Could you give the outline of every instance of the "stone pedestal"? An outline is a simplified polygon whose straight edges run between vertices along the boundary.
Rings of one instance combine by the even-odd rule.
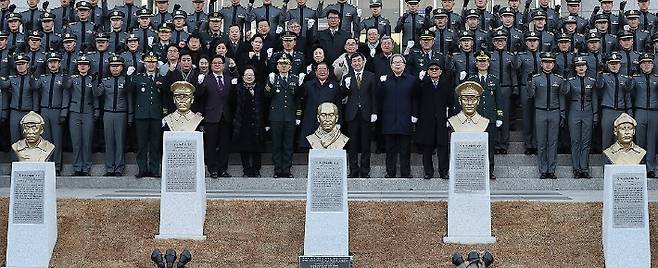
[[[161,196],[160,211],[160,232],[155,239],[182,239],[205,240],[203,230],[207,207],[206,193],[203,142],[203,133],[194,131],[164,131],[163,148]]]
[[[347,166],[345,150],[313,149],[309,151],[305,230],[304,249],[304,256],[348,256],[348,213],[347,190]]]
[[[605,261],[605,267],[610,268],[632,267],[636,268],[651,267],[651,258],[649,234],[649,219],[647,185],[645,165],[605,165],[604,172],[604,188],[603,217],[602,221],[603,229],[603,246]]]
[[[21,267],[40,268],[48,268],[49,264],[57,239],[56,185],[55,166],[53,162],[12,162],[7,243],[6,267],[17,268]]]
[[[488,147],[488,132],[454,132],[451,137],[450,146],[449,194],[448,201],[448,235],[442,239],[445,243],[458,244],[487,244],[496,242],[496,238],[491,235],[491,215]]]

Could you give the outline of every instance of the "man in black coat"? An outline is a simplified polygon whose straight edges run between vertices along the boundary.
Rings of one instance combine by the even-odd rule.
[[[346,124],[349,141],[347,146],[348,158],[350,169],[349,176],[353,178],[359,177],[368,178],[370,170],[370,156],[371,128],[373,124],[377,119],[377,106],[376,95],[377,77],[372,73],[364,70],[365,62],[365,57],[362,53],[356,52],[350,59],[353,71],[344,76],[341,89],[345,92],[342,94],[347,96],[347,101],[344,110],[344,121]],[[361,154],[359,162],[359,153]]]
[[[210,174],[212,178],[223,177],[231,177],[227,172],[228,162],[228,157],[231,143],[230,141],[232,132],[231,127],[231,123],[233,119],[233,114],[235,94],[234,85],[237,84],[237,79],[232,79],[228,73],[224,72],[225,58],[220,55],[215,55],[211,62],[211,73],[206,76],[202,75],[198,75],[199,92],[198,96],[201,97],[201,112],[204,118],[203,120],[206,136],[205,147],[206,161]]]
[[[329,28],[318,32],[312,39],[320,46],[324,48],[327,52],[325,59],[325,61],[331,64],[343,53],[345,42],[346,44],[347,39],[351,37],[351,34],[339,28],[340,22],[340,13],[336,10],[332,9],[328,11],[327,18]]]
[[[449,156],[448,146],[449,134],[447,123],[448,113],[454,114],[454,98],[452,82],[453,79],[448,72],[444,71],[444,63],[442,58],[438,58],[429,63],[427,71],[421,71],[420,75],[419,116],[416,128],[416,136],[415,140],[423,156],[424,178],[429,179],[434,176],[434,171],[432,158],[435,148],[437,153],[439,174],[441,178],[448,179]]]

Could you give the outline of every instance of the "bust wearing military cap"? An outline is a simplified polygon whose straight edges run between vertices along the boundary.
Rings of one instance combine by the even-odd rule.
[[[335,127],[338,120],[338,107],[332,103],[326,102],[318,105],[317,115],[317,119],[319,123],[318,129],[312,134],[306,137],[312,149],[343,149],[349,138],[341,133],[339,129]]]
[[[458,114],[449,118],[448,121],[455,132],[484,132],[489,124],[489,120],[478,113],[477,110],[483,90],[482,86],[478,83],[473,81],[466,81],[457,86],[455,90],[456,94],[457,94],[459,103],[462,109]]]
[[[191,107],[194,100],[194,94],[195,88],[191,83],[184,81],[179,81],[172,84],[171,89],[173,95],[173,99],[177,109],[176,111],[168,115],[163,119],[166,125],[172,131],[195,131],[203,119],[203,116],[197,113],[191,112]]]
[[[12,144],[12,148],[20,162],[44,162],[48,160],[52,154],[55,147],[53,144],[41,137],[43,133],[45,123],[42,117],[38,114],[32,111],[31,111],[21,119],[20,124],[24,138]]]
[[[639,164],[646,154],[645,150],[634,143],[633,140],[637,124],[636,120],[626,113],[622,113],[614,122],[614,131],[617,141],[603,152],[609,161],[613,164]]]

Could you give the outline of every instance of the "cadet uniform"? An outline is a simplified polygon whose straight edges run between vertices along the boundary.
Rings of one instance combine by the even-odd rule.
[[[407,57],[406,65],[411,74],[417,77],[421,71],[426,71],[429,64],[432,60],[437,60],[440,58],[443,62],[445,59],[445,55],[436,50],[432,49],[425,51],[420,46],[417,48],[413,48]],[[421,40],[434,40],[434,33],[428,30],[424,30],[420,35]]]
[[[460,49],[460,51],[452,54],[454,64],[455,74],[457,74],[456,81],[457,85],[460,81],[460,76],[462,76],[462,71],[464,74],[464,79],[477,72],[475,65],[475,56],[473,50],[467,51]],[[459,40],[473,40],[473,36],[472,32],[468,31],[462,31]]]
[[[78,38],[76,41],[76,49],[80,50],[84,50],[91,49],[93,46],[94,30],[96,26],[93,22],[90,21],[89,17],[86,21],[79,21],[71,22],[66,29],[65,33],[69,33],[73,34]],[[76,9],[81,10],[83,9],[90,10],[91,6],[87,1],[76,2]]]
[[[119,11],[125,15],[125,19],[121,30],[126,33],[131,32],[134,28],[138,27],[138,14],[142,9],[141,7],[126,3],[123,5],[114,7],[114,11]]]
[[[108,37],[109,46],[108,47],[108,51],[118,54],[122,52],[125,46],[128,33],[120,28],[116,29],[112,28],[111,32],[107,33]],[[125,15],[121,12],[116,10],[110,13],[110,20],[118,20],[116,19],[123,20]]]
[[[8,76],[12,68],[9,64],[11,55],[9,54],[10,50],[8,46],[4,47],[6,48],[0,49],[0,77],[4,77]],[[0,40],[4,39],[5,40],[7,39],[8,35],[9,34],[5,31],[0,31]]]
[[[31,7],[24,11],[20,13],[22,18],[21,17],[21,22],[23,30],[24,31],[26,32],[37,31],[41,29],[41,25],[40,20],[39,20],[43,12],[43,11],[39,10],[37,5],[33,7]]]
[[[284,15],[284,21],[295,20],[299,22],[301,30],[301,37],[307,37],[307,30],[311,29],[315,31],[318,29],[318,11],[317,11],[304,5],[305,6],[299,6],[299,4],[296,8],[288,10]],[[322,10],[322,3],[320,3],[318,9],[318,10]]]
[[[34,50],[28,46],[26,46],[25,54],[30,60],[29,64],[30,68],[29,72],[37,76],[45,72],[46,66],[46,52],[40,47]],[[29,34],[29,40],[41,40],[41,33],[38,31],[34,31]]]
[[[539,45],[539,50],[543,52],[549,52],[553,50],[554,44],[554,34],[549,31],[549,27],[548,22],[543,30],[534,29],[538,34],[540,46]],[[536,10],[533,15],[533,20],[540,20],[542,19],[547,20],[547,14],[541,10]]]
[[[133,29],[131,33],[135,35],[138,39],[140,44],[141,50],[144,53],[150,50],[152,44],[157,40],[158,36],[157,32],[153,30],[150,26],[145,28],[138,26]],[[137,14],[138,18],[146,17],[150,17],[152,16],[147,9],[141,9]]]
[[[658,76],[654,74],[642,72],[633,76],[632,80],[633,90],[632,88],[635,113],[635,118],[637,121],[636,136],[636,140],[639,146],[647,150],[646,161],[647,177],[654,178],[656,173],[656,137],[658,134]],[[645,52],[639,59],[640,64],[644,62],[653,63],[653,56]]]
[[[630,35],[633,39],[633,45],[632,49],[635,51],[641,52],[645,51],[647,47],[647,43],[650,38],[651,33],[649,31],[643,30],[638,26],[634,29],[627,20],[639,20],[640,15],[640,11],[636,10],[630,10],[625,12],[623,17],[620,18],[622,24],[624,28],[628,27],[629,28],[623,31],[630,31]],[[628,35],[626,32],[624,35]],[[618,37],[621,39],[621,36]]]
[[[614,120],[620,115],[625,112],[632,115],[631,107],[632,109],[630,89],[631,91],[630,83],[626,81],[631,79],[630,77],[619,73],[622,71],[615,73],[607,73],[597,76],[597,85],[602,95],[601,107],[602,109],[601,121],[602,137],[602,148],[608,148],[615,140],[612,129]],[[613,63],[619,63],[621,60],[621,55],[617,52],[613,52],[607,59],[608,64]]]
[[[516,62],[512,53],[504,49],[498,49],[494,47],[495,50],[491,52],[491,55],[489,71],[498,78],[499,86],[499,91],[495,93],[497,94],[500,101],[498,104],[504,115],[502,125],[497,131],[496,144],[495,148],[498,153],[506,154],[508,149],[509,141],[510,115],[511,113],[511,96],[513,92],[513,89],[517,87]],[[493,40],[500,39],[507,40],[507,34],[505,30],[500,29],[494,32]]]
[[[170,42],[173,42],[174,44],[178,44],[181,42],[186,42],[189,38],[189,33],[185,30],[184,26],[183,28],[176,28],[175,24],[173,24],[174,26],[171,36]],[[179,19],[183,19],[184,21],[187,17],[187,13],[185,11],[181,10],[177,10],[173,12],[173,16],[174,20]]]
[[[610,24],[608,18],[605,14],[598,14],[592,18],[594,18],[595,23],[608,23],[609,27],[608,31],[604,33],[596,31],[600,34],[601,42],[601,49],[604,54],[608,54],[613,51],[617,49],[617,45],[618,45],[616,36],[610,33],[617,33],[610,30]]]
[[[536,74],[533,77],[528,88],[528,96],[535,99],[535,121],[538,150],[538,165],[541,175],[540,179],[556,179],[555,172],[557,161],[557,153],[558,131],[561,121],[564,116],[565,107],[562,84],[564,79],[561,76],[543,71],[542,73]],[[548,51],[541,54],[541,61],[545,62],[555,61],[554,55]]]
[[[360,18],[358,13],[356,7],[348,3],[347,0],[339,1],[336,3],[327,5],[322,11],[320,17],[326,17],[328,11],[332,9],[338,11],[340,15],[340,24],[339,28],[347,32],[352,36],[358,36],[360,32]]]
[[[285,26],[282,18],[283,14],[283,10],[271,4],[267,4],[263,3],[263,5],[252,10],[251,11],[251,18],[256,22],[262,19],[268,20],[270,26],[273,31],[277,29],[277,27],[281,27]]]
[[[648,9],[644,11],[640,10],[640,18],[639,16],[640,22],[640,27],[642,30],[651,32],[653,29],[655,24],[658,20],[658,17],[652,13],[648,10]],[[648,0],[640,0],[637,2],[646,2],[650,0]]]
[[[248,11],[244,7],[239,4],[235,5],[232,5],[224,7],[218,11],[223,16],[224,20],[223,22],[224,27],[223,32],[228,33],[231,25],[238,25],[243,33],[249,30],[249,23],[252,19]]]
[[[535,132],[535,108],[534,99],[528,95],[531,78],[540,71],[540,51],[538,50],[533,51],[527,50],[526,51],[518,52],[516,57],[518,70],[518,88],[519,92],[518,93],[521,99],[521,104],[523,123],[523,133],[525,150],[525,154],[532,154],[536,152],[536,144],[537,142]],[[539,40],[539,35],[537,32],[531,31],[525,34],[525,40]]]
[[[77,18],[76,11],[73,6],[73,2],[70,2],[68,6],[59,6],[51,10],[51,13],[54,14],[54,27],[57,31],[61,32],[64,28],[64,27],[69,25],[69,23],[75,21]],[[4,14],[2,14],[3,19],[4,18]]]
[[[46,52],[53,50],[57,51],[60,49],[61,41],[61,35],[55,31],[60,31],[56,28],[54,28],[48,32],[42,31],[42,46]],[[44,12],[41,16],[41,22],[48,21],[53,21],[55,17],[54,13]]]
[[[638,65],[639,53],[631,47],[627,49],[620,47],[619,54],[621,57],[621,64],[620,73],[629,76],[633,75],[637,69]],[[633,33],[629,31],[625,30],[620,32],[619,39],[622,40],[627,40],[633,38]]]
[[[589,22],[584,18],[577,13],[573,14],[570,13],[568,16],[564,17],[561,18],[561,23],[560,21],[559,29],[564,29],[564,25],[571,22],[576,24],[576,32],[579,33],[584,34],[587,30],[589,27]],[[581,1],[579,0],[567,0],[566,2],[568,6],[574,6],[572,5],[580,6]]]
[[[162,12],[158,10],[156,13],[151,16],[151,27],[157,29],[163,24],[166,22],[170,22],[173,21],[172,13],[171,13],[167,11]],[[156,4],[158,2],[167,2],[170,0],[155,0]],[[226,21],[225,24],[227,23]]]
[[[92,142],[94,130],[94,121],[99,117],[100,109],[98,98],[94,94],[94,88],[98,88],[91,73],[83,75],[73,75],[65,82],[65,88],[69,91],[70,101],[68,105],[69,119],[69,130],[71,137],[74,176],[89,176],[92,163]],[[76,65],[89,65],[90,63],[86,55],[80,55],[76,61]]]
[[[63,125],[68,114],[69,96],[69,91],[64,89],[64,80],[66,79],[62,72],[53,73],[49,70],[47,74],[43,74],[36,78],[35,89],[40,97],[40,114],[44,119],[45,124],[43,133],[45,139],[53,143],[55,146],[52,157],[55,163],[58,175],[62,168],[62,151],[63,145],[62,141]],[[60,56],[54,52],[50,52],[47,56],[48,62],[55,62],[59,63],[61,60]]]
[[[126,49],[122,54],[121,52],[121,56],[124,60],[124,67],[129,68],[127,67],[131,67],[135,68],[135,73],[138,74],[143,72],[144,68],[142,58],[144,54],[144,53],[138,50],[134,51],[132,51],[128,49]],[[127,41],[138,41],[139,39],[133,34],[132,34],[127,37]]]
[[[208,14],[202,11],[197,11],[195,10],[194,12],[188,15],[186,23],[188,32],[192,33],[197,32],[195,31],[201,32],[206,30],[208,26]],[[196,3],[203,3],[206,1],[204,0],[194,0],[191,2]]]
[[[380,15],[376,16],[372,16],[362,20],[361,21],[359,29],[366,30],[370,28],[377,28],[380,36],[391,36],[391,25],[389,20],[385,18]],[[382,7],[382,0],[370,0],[370,8],[377,7]]]
[[[505,30],[507,39],[507,48],[506,46],[507,51],[512,52],[520,51],[524,45],[523,36],[523,32],[516,27],[507,27],[503,25],[494,30],[502,29]],[[500,12],[501,16],[509,15],[510,16],[514,16],[515,12],[511,7],[505,7]]]
[[[402,32],[402,51],[407,47],[410,40],[417,44],[419,40],[419,34],[422,29],[431,26],[425,18],[425,17],[417,12],[411,13],[407,11],[399,19],[394,30],[396,34]],[[418,4],[419,0],[404,0],[408,4]]]
[[[490,49],[490,33],[485,28],[481,28],[479,24],[476,29],[467,29],[472,32],[474,37],[474,50],[486,50]],[[478,10],[474,9],[469,9],[465,14],[466,21],[467,19],[472,17],[480,19],[481,14]]]
[[[433,50],[440,52],[444,55],[448,55],[457,50],[458,44],[458,38],[457,33],[453,30],[447,25],[443,28],[438,28],[436,25],[434,28],[434,46]],[[432,12],[434,13],[434,18],[447,18],[449,14],[442,9],[436,9]]]
[[[91,64],[90,72],[98,77],[98,83],[100,84],[103,78],[109,77],[109,59],[113,54],[108,51],[103,51],[95,50],[87,53],[87,57]],[[108,41],[109,37],[107,33],[98,33],[96,36],[96,42],[103,41]]]
[[[574,60],[574,53],[571,53],[572,49],[562,50],[558,47],[555,56],[556,60],[555,61],[554,73],[558,74],[563,77],[568,77],[572,76],[573,68],[572,68]],[[571,43],[571,35],[567,33],[560,33],[557,37],[557,42],[559,43],[561,42],[570,43],[570,47],[573,47],[573,43]]]
[[[564,84],[563,92],[566,94],[566,98],[568,113],[568,124],[571,141],[571,156],[574,178],[590,178],[589,171],[589,155],[592,136],[592,126],[598,124],[598,100],[596,86],[596,80],[590,77],[586,73],[582,76],[569,77]],[[585,57],[579,56],[574,59],[574,66],[580,66],[587,65],[587,61]]]
[[[62,56],[62,61],[60,67],[62,73],[66,75],[71,75],[77,72],[76,63],[79,52],[74,48],[71,50],[62,49],[60,53]],[[62,36],[63,42],[75,42],[76,38],[73,34],[67,33]]]
[[[487,72],[488,73],[482,73],[478,70],[467,79],[469,81],[473,81],[479,83],[483,89],[480,102],[478,106],[478,113],[489,120],[489,124],[486,130],[488,134],[488,148],[490,179],[496,179],[494,172],[494,149],[496,144],[497,130],[497,124],[501,123],[504,118],[501,95],[500,92],[500,82],[497,76],[490,72],[491,66]],[[487,52],[479,51],[476,56],[477,61],[490,61],[490,56]]]
[[[133,97],[126,84],[126,77],[122,74],[115,76],[110,76],[101,79],[99,86],[94,88],[94,92],[97,97],[103,97],[104,103],[104,112],[103,116],[105,145],[105,162],[106,176],[122,176],[125,166],[125,160],[124,149],[127,124],[132,124],[133,118]],[[123,59],[117,56],[112,56],[109,60],[109,65],[123,65]]]
[[[21,46],[24,45],[25,41],[25,36],[21,31],[20,33],[20,29],[16,29],[15,31],[8,29],[9,34],[8,37],[7,45],[10,49],[10,50],[18,52],[19,51]],[[7,22],[18,20],[21,20],[21,15],[18,13],[10,13],[7,18]]]
[[[268,81],[265,90],[266,97],[270,98],[269,121],[270,121],[272,140],[272,155],[274,167],[274,177],[292,177],[290,170],[292,166],[293,145],[295,133],[295,121],[301,119],[301,107],[299,79],[297,75],[289,73],[285,79],[279,74],[270,73]],[[290,60],[286,57],[281,57],[278,61],[278,63],[290,64]]]
[[[3,121],[9,118],[10,122],[11,144],[22,138],[20,124],[20,120],[30,111],[39,112],[38,93],[34,91],[34,80],[31,74],[27,73],[23,74],[12,75],[0,78],[0,86],[3,94],[2,96],[4,109],[2,115]],[[19,54],[14,57],[14,64],[28,64],[30,61],[29,57]]]
[[[162,149],[161,144],[162,131],[161,124],[163,116],[163,99],[166,94],[163,94],[163,80],[166,78],[159,75],[156,68],[154,74],[143,73],[139,73],[129,76],[127,84],[128,90],[133,95],[134,105],[135,128],[137,139],[137,162],[139,169],[137,177],[152,176],[159,177],[161,154]],[[152,52],[150,52],[143,57],[143,62],[157,62],[159,58]]]

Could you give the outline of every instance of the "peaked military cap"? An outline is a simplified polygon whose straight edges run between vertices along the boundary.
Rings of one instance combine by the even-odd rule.
[[[64,42],[71,41],[75,41],[77,40],[77,36],[75,34],[71,33],[65,33],[62,37],[62,41]]]
[[[7,18],[7,21],[20,20],[21,20],[22,16],[21,17],[20,13],[13,12],[9,14]]]
[[[459,96],[481,96],[483,91],[483,90],[482,86],[478,83],[473,81],[467,81],[458,85],[455,89],[455,93]]]
[[[0,38],[7,38],[9,35],[10,34],[6,31],[0,31]]]
[[[173,17],[173,19],[182,18],[184,19],[187,18],[187,13],[183,10],[178,9],[180,10],[175,10],[172,15]]]
[[[415,5],[419,3],[421,1],[417,0],[405,0],[406,3],[409,4]]]
[[[174,27],[173,26],[170,22],[164,22],[166,23],[162,23],[158,29],[158,31],[166,31],[171,32]]]
[[[27,56],[21,53],[14,56],[14,62],[18,64],[19,63],[28,63],[30,60],[31,59]]]
[[[475,56],[475,59],[478,61],[486,61],[490,59],[490,54],[484,50],[480,50]]]
[[[472,39],[474,38],[474,34],[470,31],[462,31],[461,33],[460,31],[459,40],[461,41],[463,39]]]
[[[132,41],[139,41],[139,38],[133,33],[132,33],[128,35],[126,40],[127,42]]]
[[[622,57],[621,56],[619,53],[620,52],[613,51],[615,52],[611,52],[606,61],[606,62],[611,63],[616,63],[620,62]]]
[[[369,2],[369,6],[372,7],[377,7],[377,6],[381,7],[383,5],[382,0],[370,0]]]
[[[609,19],[608,15],[604,14],[600,13],[602,14],[597,14],[594,19],[595,19],[595,22],[597,23],[601,22],[600,23],[606,22],[607,23]]]
[[[639,61],[640,63],[645,62],[649,62],[653,63],[653,56],[651,54],[647,53],[642,53],[639,58]]]
[[[116,55],[114,55],[109,58],[109,64],[112,65],[123,65],[124,61],[124,59],[123,58]]]
[[[433,17],[435,18],[442,17],[448,17],[448,13],[445,9],[441,8],[436,8],[438,9],[434,9],[433,13]]]
[[[574,65],[578,66],[581,65],[586,65],[587,63],[586,58],[582,56],[579,56],[574,58]]]
[[[220,21],[223,17],[223,16],[220,12],[214,11],[216,12],[211,12],[208,16],[210,21]]]
[[[421,32],[420,37],[421,40],[433,40],[435,36],[435,34],[431,31],[428,29],[426,29]]]
[[[599,33],[595,32],[591,32],[587,34],[586,37],[587,42],[591,42],[600,41],[601,39],[601,37]]]
[[[56,17],[55,14],[48,12],[43,12],[40,17],[41,21],[53,21],[55,18]]]
[[[545,12],[541,10],[538,10],[533,13],[533,20],[544,19],[546,19],[546,14]]]
[[[78,65],[83,64],[90,64],[90,60],[89,59],[86,55],[82,54],[77,58],[77,63]]]
[[[77,2],[76,5],[76,9],[81,9],[85,10],[83,9],[90,10],[91,8],[91,4],[89,2],[85,1],[80,1],[82,2]]]
[[[511,7],[506,7],[502,9],[499,12],[501,16],[508,15],[509,15],[513,16],[515,12],[514,11]]]
[[[540,57],[541,61],[554,61],[555,59],[555,55],[553,53],[549,52],[542,52],[541,54],[540,52]]]
[[[144,8],[137,11],[137,17],[139,18],[146,17],[150,17],[152,16],[151,11],[145,8]]]
[[[563,33],[565,32],[558,34],[557,38],[556,39],[558,42],[563,41],[571,42],[571,35],[568,33]]]
[[[277,61],[278,64],[291,64],[291,60],[288,58],[287,54],[283,53],[279,58]]]
[[[493,39],[507,39],[507,31],[504,29],[497,29],[493,34]]]
[[[109,41],[110,36],[109,35],[108,33],[100,32],[96,34],[95,39],[96,42],[101,41]]]
[[[142,58],[144,62],[157,62],[159,58],[153,51],[149,51],[148,53],[144,54]]]
[[[582,2],[579,0],[566,0],[567,5],[578,5]]]
[[[480,13],[475,9],[470,9],[468,10],[467,11],[465,16],[466,18],[467,19],[472,17],[480,19]]]
[[[524,36],[525,40],[538,40],[539,38],[539,33],[535,31],[527,31]]]
[[[564,21],[565,25],[567,23],[577,23],[577,18],[574,16],[570,15],[566,17]]]
[[[634,33],[628,30],[623,30],[619,32],[617,37],[620,39],[622,39],[633,38],[634,34]]]
[[[281,38],[284,41],[292,41],[297,39],[297,34],[294,32],[290,31],[286,31],[282,33]]]
[[[111,20],[114,19],[123,19],[124,17],[124,13],[118,10],[115,10],[111,12],[109,16]]]
[[[37,31],[31,31],[30,33],[29,31],[28,38],[30,39],[34,39],[41,40],[42,36],[41,37],[41,32]]]
[[[47,53],[47,60],[50,61],[61,61],[61,56],[57,53],[53,51]]]
[[[640,17],[640,11],[636,10],[629,10],[625,12],[625,16],[627,19],[638,18]]]

